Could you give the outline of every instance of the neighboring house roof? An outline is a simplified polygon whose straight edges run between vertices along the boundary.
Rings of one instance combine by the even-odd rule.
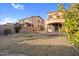
[[[32,16],[28,18],[25,18],[18,21],[22,23],[26,22],[24,23],[28,22],[31,23],[33,19],[34,21],[34,18],[39,18],[44,21],[44,19],[43,19],[39,16]]]
[[[42,19],[40,20],[45,20],[39,16],[33,16],[30,18],[37,17]]]
[[[43,19],[39,16],[30,16],[32,17],[22,19],[18,21],[20,21],[27,20],[28,22],[28,20],[31,21],[33,21],[31,20],[35,17],[41,18],[41,20],[45,20]]]

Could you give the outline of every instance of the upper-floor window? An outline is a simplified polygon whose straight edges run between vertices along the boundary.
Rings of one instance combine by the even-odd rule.
[[[58,14],[53,14],[56,15]]]
[[[39,24],[39,19],[38,22]]]
[[[31,26],[31,24],[27,24],[27,26]]]
[[[56,15],[57,19],[60,19],[60,16],[57,15],[57,17]]]
[[[39,28],[39,25],[38,26]]]
[[[42,28],[42,25],[39,26]]]
[[[31,26],[34,27],[34,25]]]

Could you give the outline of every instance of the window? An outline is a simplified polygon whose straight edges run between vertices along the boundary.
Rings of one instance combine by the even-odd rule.
[[[57,16],[57,19],[60,19],[60,16]]]
[[[39,28],[39,25],[38,26]]]
[[[33,31],[35,31],[34,28]]]
[[[42,28],[42,25],[40,25],[40,28]]]
[[[44,30],[44,28],[41,24],[40,26],[40,30]]]
[[[56,15],[58,14],[53,14]]]
[[[33,24],[32,27],[34,26]]]
[[[39,24],[39,19],[38,22]]]
[[[63,15],[61,15],[61,19],[63,19]]]
[[[31,24],[27,24],[27,26],[31,26]]]

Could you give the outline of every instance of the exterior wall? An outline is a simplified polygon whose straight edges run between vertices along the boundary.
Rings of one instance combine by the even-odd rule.
[[[47,32],[48,31],[49,33],[48,25],[51,24],[51,25],[55,23],[56,23],[60,24],[58,23],[63,24],[65,21],[62,15],[62,12],[49,12],[48,14],[48,18],[49,19],[45,20],[45,31]],[[53,32],[52,29],[51,32]],[[53,26],[52,25],[52,27],[53,27]]]
[[[34,28],[32,28],[36,31],[41,31],[41,27],[45,28],[43,27],[45,27],[45,23],[43,19],[41,17],[37,16],[38,17],[32,17],[32,21],[33,25]]]
[[[33,28],[28,26],[29,27],[23,27],[20,32],[33,32]]]
[[[24,32],[25,31],[30,31],[28,32],[33,31],[41,31],[40,27],[44,27],[43,28],[45,27],[45,23],[43,19],[39,16],[33,16],[28,18],[22,19],[23,20],[18,22],[21,24],[22,24],[22,29],[25,28]],[[32,24],[31,28],[29,25],[28,27],[26,23],[28,23]]]
[[[0,25],[0,34],[3,34],[4,29],[3,25]]]

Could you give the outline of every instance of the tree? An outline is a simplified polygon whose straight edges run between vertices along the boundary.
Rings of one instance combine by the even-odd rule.
[[[65,14],[66,10],[64,7],[64,4],[58,4],[58,11],[63,13],[62,17],[64,17],[64,12]],[[64,28],[64,24],[62,24],[62,28],[58,28],[59,32],[65,31],[62,29]],[[59,18],[59,16],[56,17]]]
[[[70,8],[66,10],[63,14],[65,21],[64,26],[63,26],[66,30],[66,32],[64,33],[66,33],[70,43],[77,47],[79,47],[79,4],[71,4]]]
[[[16,28],[15,26],[15,32],[17,33],[21,30],[21,26],[17,26]]]
[[[64,4],[58,4],[58,11],[64,11],[65,9],[64,8]]]

